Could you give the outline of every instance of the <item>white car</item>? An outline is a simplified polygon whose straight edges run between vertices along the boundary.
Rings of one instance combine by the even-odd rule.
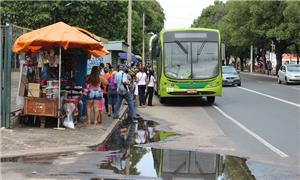
[[[281,67],[278,72],[278,83],[281,84],[283,82],[287,83],[285,84],[294,83],[300,83],[300,64],[288,64],[281,66]]]

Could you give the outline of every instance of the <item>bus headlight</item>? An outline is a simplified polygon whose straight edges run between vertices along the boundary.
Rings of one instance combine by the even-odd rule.
[[[213,81],[208,83],[208,87],[214,87],[219,85],[219,82],[217,81]]]
[[[174,90],[175,89],[171,87],[167,87],[166,90],[168,92],[173,92]]]

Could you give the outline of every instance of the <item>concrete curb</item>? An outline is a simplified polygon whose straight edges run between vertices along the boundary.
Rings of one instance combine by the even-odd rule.
[[[41,155],[46,154],[65,153],[77,151],[85,151],[90,150],[89,146],[90,147],[96,146],[102,143],[107,139],[114,129],[121,122],[123,117],[126,117],[126,115],[128,111],[128,106],[123,106],[120,112],[120,118],[115,120],[112,120],[112,122],[107,128],[104,133],[100,137],[98,142],[96,143],[85,145],[68,146],[64,147],[59,147],[43,149],[27,150],[14,151],[3,154],[0,154],[0,158],[16,157],[23,156]]]
[[[277,76],[275,75],[269,75],[256,73],[244,72],[239,72],[242,74],[254,76],[265,77],[275,79],[277,79]]]

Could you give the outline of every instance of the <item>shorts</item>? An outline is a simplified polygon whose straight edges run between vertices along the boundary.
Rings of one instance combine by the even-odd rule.
[[[103,99],[103,92],[98,90],[92,90],[88,92],[86,98],[88,100],[99,100]]]

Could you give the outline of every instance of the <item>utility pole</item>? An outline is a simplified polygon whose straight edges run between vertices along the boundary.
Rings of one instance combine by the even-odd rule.
[[[142,18],[143,22],[142,35],[142,65],[144,68],[145,64],[145,36],[144,38],[145,34],[145,14],[144,12]]]
[[[129,42],[127,42],[129,46],[128,45],[127,60],[127,64],[128,62],[130,67],[131,64],[131,57],[132,47],[131,36],[132,32],[131,34],[132,26],[132,17],[131,19],[132,15],[132,0],[128,0],[128,28],[127,41]]]

